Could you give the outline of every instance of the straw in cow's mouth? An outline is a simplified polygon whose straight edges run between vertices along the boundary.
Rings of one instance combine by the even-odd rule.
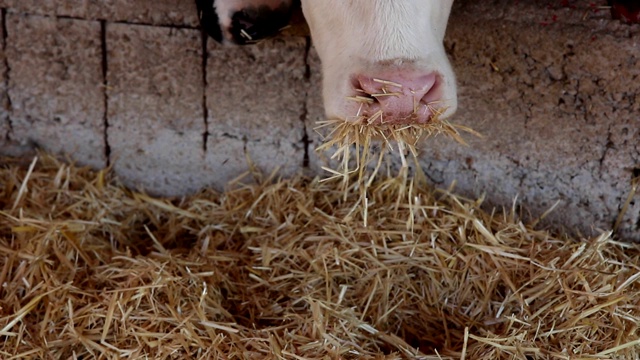
[[[401,162],[401,167],[397,176],[407,179],[409,171],[409,162],[407,158],[409,153],[415,164],[416,172],[421,172],[418,161],[419,143],[424,139],[441,134],[452,139],[461,144],[466,145],[461,133],[469,133],[480,137],[480,134],[468,127],[452,123],[441,117],[447,108],[437,107],[433,104],[428,104],[433,115],[428,122],[405,124],[383,121],[383,112],[379,111],[369,116],[358,116],[354,119],[331,119],[318,122],[315,130],[322,136],[323,142],[315,151],[322,152],[335,149],[330,159],[339,161],[336,168],[326,166],[322,168],[330,174],[324,181],[341,181],[345,197],[352,191],[360,192],[360,205],[363,212],[367,212],[367,190],[380,170],[386,156],[397,152]],[[365,103],[375,101],[365,97],[357,96],[349,99]],[[380,149],[378,155],[372,157],[375,147],[380,143]],[[388,177],[396,176],[387,173]],[[351,183],[354,178],[355,182]]]
[[[409,93],[413,95],[413,104],[411,112],[403,113],[394,112],[386,115],[384,107],[375,105],[382,105],[384,98],[397,97],[402,97],[405,90],[405,85],[396,82],[375,78],[370,81],[382,85],[377,92],[371,92],[359,87],[355,81],[353,84],[355,94],[346,97],[347,100],[358,103],[359,107],[355,114],[346,118],[347,121],[370,125],[379,123],[383,124],[388,123],[410,124],[417,123],[427,123],[433,120],[439,119],[448,108],[443,100],[427,101],[418,97],[415,90],[409,89]]]

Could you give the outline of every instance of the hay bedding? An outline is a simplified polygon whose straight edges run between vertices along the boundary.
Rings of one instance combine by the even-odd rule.
[[[634,359],[640,358],[640,246],[615,242],[609,233],[584,241],[558,237],[522,224],[510,210],[500,214],[483,212],[477,202],[428,188],[420,176],[409,177],[406,170],[392,176],[378,161],[372,174],[346,169],[326,181],[299,178],[290,180],[257,179],[258,185],[242,185],[239,180],[232,189],[220,194],[208,191],[180,200],[157,199],[123,189],[109,172],[94,172],[60,163],[44,155],[27,167],[8,159],[0,174],[0,359],[170,358],[177,359]],[[353,142],[362,145],[362,127],[354,133],[346,131],[337,144],[343,158]],[[400,140],[401,149],[413,149],[413,135]],[[388,129],[380,136],[392,139],[394,131]]]

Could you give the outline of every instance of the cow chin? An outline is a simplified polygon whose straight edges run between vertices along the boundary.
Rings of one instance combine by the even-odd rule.
[[[446,117],[453,114],[457,107],[457,94],[454,74],[444,49],[443,40],[452,0],[404,0],[400,1],[376,0],[302,0],[303,11],[310,28],[313,42],[322,63],[323,75],[323,92],[326,115],[331,118],[341,118],[351,121],[370,117],[376,114],[383,114],[382,118],[376,121],[402,123],[426,123],[435,115]]]

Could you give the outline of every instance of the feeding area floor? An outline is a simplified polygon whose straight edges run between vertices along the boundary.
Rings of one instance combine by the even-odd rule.
[[[554,235],[519,221],[512,211],[482,212],[479,202],[430,188],[417,178],[399,176],[371,181],[364,206],[362,193],[338,180],[301,179],[279,180],[248,173],[246,186],[239,180],[222,194],[207,190],[181,199],[158,199],[123,188],[108,170],[98,172],[67,165],[42,155],[29,165],[6,159],[0,169],[0,359],[170,358],[175,359],[636,359],[640,357],[640,246],[616,241],[608,232],[592,239],[573,239]]]

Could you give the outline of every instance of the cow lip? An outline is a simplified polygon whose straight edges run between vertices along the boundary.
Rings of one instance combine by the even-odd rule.
[[[359,84],[356,79],[352,79],[352,90],[351,95],[346,97],[353,105],[346,108],[346,113],[353,114],[344,118],[350,122],[360,122],[371,125],[375,124],[379,125],[386,124],[426,124],[432,121],[436,115],[444,109],[442,98],[444,89],[442,76],[438,73],[432,85],[433,90],[417,103],[413,112],[383,112],[380,116],[381,104],[376,100],[376,95],[372,95],[359,88]],[[394,96],[392,93],[384,96]]]

